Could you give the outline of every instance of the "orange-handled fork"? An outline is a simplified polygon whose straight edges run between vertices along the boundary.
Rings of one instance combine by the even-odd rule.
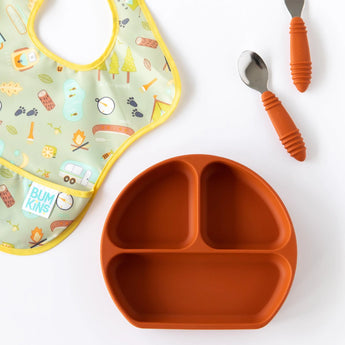
[[[301,16],[304,5],[304,0],[285,0],[285,3],[292,17],[290,28],[290,62],[292,79],[297,89],[301,92],[306,91],[311,82],[312,74],[312,66],[306,26]]]

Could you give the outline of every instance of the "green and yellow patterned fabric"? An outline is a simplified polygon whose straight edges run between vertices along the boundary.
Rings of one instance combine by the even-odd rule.
[[[165,45],[143,0],[108,0],[114,23],[112,38],[104,54],[96,61],[88,65],[78,65],[64,60],[51,52],[42,45],[34,31],[34,22],[43,2],[48,0],[1,0],[0,5],[0,250],[8,253],[25,255],[38,253],[50,249],[68,236],[80,222],[110,168],[127,147],[138,138],[165,121],[176,107],[180,96],[180,81],[176,67]]]

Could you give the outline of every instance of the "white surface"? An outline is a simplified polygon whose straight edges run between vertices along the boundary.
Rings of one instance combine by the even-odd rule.
[[[303,14],[308,27],[313,64],[313,82],[306,94],[299,94],[291,82],[289,68],[289,15],[282,0],[242,1],[146,0],[179,68],[183,87],[183,94],[179,107],[170,120],[132,145],[114,166],[84,220],[70,237],[55,248],[38,256],[22,257],[0,254],[1,271],[0,294],[1,298],[0,319],[1,344],[11,345],[32,344],[81,344],[168,345],[176,344],[297,345],[340,344],[344,342],[345,273],[344,150],[344,67],[345,53],[343,16],[345,5],[339,0],[328,3],[318,0],[308,2]],[[100,241],[104,220],[115,198],[131,179],[153,164],[173,156],[200,153],[219,155],[241,162],[258,173],[272,185],[285,203],[292,218],[297,236],[299,253],[298,267],[292,290],[280,312],[266,328],[253,331],[187,331],[139,330],[130,325],[115,307],[107,291],[102,277],[99,256]],[[47,0],[45,16],[39,26],[43,40],[63,56],[82,63],[90,62],[100,55],[107,43],[111,28],[110,22],[102,19],[103,12],[107,10],[106,0]],[[237,75],[237,58],[244,49],[255,50],[265,59],[272,73],[270,85],[284,103],[301,129],[308,147],[308,160],[302,164],[289,157],[280,144],[260,103],[260,95],[244,86]],[[87,30],[87,35],[70,34],[77,27]],[[86,3],[86,7],[77,15],[75,3]],[[73,20],[60,17],[73,15]]]

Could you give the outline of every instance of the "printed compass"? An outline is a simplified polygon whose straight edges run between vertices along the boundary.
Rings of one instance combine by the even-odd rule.
[[[104,97],[100,99],[97,98],[96,100],[99,112],[103,114],[104,115],[109,115],[114,111],[115,107],[115,103],[113,99],[109,97]]]
[[[72,196],[68,194],[64,193],[60,193],[57,198],[57,199],[56,203],[59,209],[66,211],[72,208],[73,204],[74,204],[74,200]]]

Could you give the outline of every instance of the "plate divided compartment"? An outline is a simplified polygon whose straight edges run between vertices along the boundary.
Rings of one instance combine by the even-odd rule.
[[[101,248],[101,258],[103,273],[108,289],[115,303],[127,319],[135,326],[145,328],[208,329],[247,329],[263,327],[273,318],[283,303],[290,289],[296,269],[297,251],[295,233],[287,211],[279,197],[267,183],[254,172],[237,163],[223,158],[204,155],[192,155],[174,158],[155,165],[136,177],[122,192],[112,207],[104,227]]]

